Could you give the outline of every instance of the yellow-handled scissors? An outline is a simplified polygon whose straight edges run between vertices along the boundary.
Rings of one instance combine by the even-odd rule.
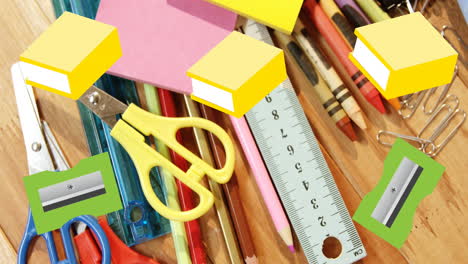
[[[97,115],[111,128],[111,136],[117,140],[128,153],[134,163],[137,170],[144,195],[154,209],[163,216],[171,220],[180,221],[189,221],[200,217],[210,209],[214,202],[214,195],[199,182],[205,174],[218,183],[227,183],[233,174],[235,155],[233,144],[228,134],[217,124],[202,118],[170,118],[158,116],[148,112],[133,104],[126,105],[93,85],[78,99]],[[169,208],[160,201],[152,189],[150,182],[150,170],[155,166],[164,167],[178,179],[199,195],[200,201],[196,207],[188,211],[180,211]],[[220,169],[216,169],[209,165],[193,153],[188,150],[176,140],[176,133],[180,128],[195,127],[207,130],[217,136],[222,143],[226,153],[226,161],[224,167]],[[152,135],[191,163],[189,170],[184,172],[145,142],[145,136]],[[122,119],[117,118],[118,114],[122,114]]]

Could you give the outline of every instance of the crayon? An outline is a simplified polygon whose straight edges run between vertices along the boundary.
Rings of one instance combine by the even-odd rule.
[[[241,203],[238,182],[234,172],[230,181],[222,185],[224,192],[231,214],[232,219],[245,262],[251,264],[257,264],[258,261],[247,221],[244,210]],[[215,159],[216,168],[218,169],[222,168],[225,162],[225,156],[223,147],[219,140],[211,133],[207,133],[210,143],[212,152]],[[219,121],[216,117],[215,110],[203,104],[199,104],[201,114],[204,118],[219,124]]]
[[[382,113],[386,112],[379,93],[375,87],[370,82],[348,58],[348,55],[353,51],[341,37],[337,30],[334,27],[322,9],[317,3],[316,0],[306,0],[303,7],[307,16],[314,24],[342,64],[367,101],[371,103],[376,109]]]
[[[301,47],[302,47],[310,61],[315,65],[333,94],[341,104],[343,108],[348,115],[362,130],[367,128],[362,111],[358,104],[337,73],[327,60],[324,55],[315,42],[311,37],[300,20],[298,20],[294,29],[293,35]]]
[[[394,98],[387,100],[390,104],[395,110],[400,110],[401,108],[401,104],[398,98]]]
[[[329,18],[335,26],[335,27],[344,39],[349,43],[350,47],[354,47],[356,42],[357,38],[354,34],[353,29],[336,4],[333,0],[320,0],[319,3],[325,13]]]
[[[390,19],[390,17],[386,12],[382,10],[374,0],[355,0],[356,2],[367,15],[374,23],[389,19]]]
[[[316,95],[310,95],[308,89],[303,92],[309,94],[308,97],[318,97],[322,105],[336,124],[339,129],[351,140],[355,141],[357,138],[352,126],[351,121],[344,111],[340,104],[333,95],[329,88],[327,87],[322,78],[315,70],[303,51],[295,41],[291,37],[276,31],[274,32],[276,39],[288,50],[282,49],[287,53],[289,53],[296,63],[301,69],[311,83]]]
[[[371,23],[367,16],[364,13],[359,7],[353,0],[335,0],[335,2],[339,7],[350,23],[354,28],[360,27]]]

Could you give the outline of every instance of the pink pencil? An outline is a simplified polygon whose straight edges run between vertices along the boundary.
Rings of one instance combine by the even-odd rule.
[[[249,127],[244,117],[237,118],[230,116],[231,123],[232,123],[255,178],[258,187],[276,228],[280,236],[289,248],[291,252],[295,252],[293,244],[291,229],[285,213],[281,204],[278,196],[271,181],[270,176],[264,164]]]

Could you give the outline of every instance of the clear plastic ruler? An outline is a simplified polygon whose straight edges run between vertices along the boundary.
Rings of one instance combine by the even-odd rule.
[[[247,113],[246,117],[277,190],[309,263],[320,264],[327,263],[346,264],[355,262],[366,256],[366,252],[353,223],[311,128],[289,80],[286,80],[263,100]],[[245,34],[273,45],[272,40],[265,26],[249,20],[243,29]],[[330,237],[338,239],[341,245],[341,253],[335,258],[329,258],[323,254],[324,241]]]

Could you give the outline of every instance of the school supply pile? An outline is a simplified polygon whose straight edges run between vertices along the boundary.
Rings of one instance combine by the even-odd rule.
[[[415,13],[409,1],[338,0],[250,1],[202,0],[127,1],[120,0],[53,0],[55,15],[60,18],[21,55],[21,62],[11,67],[27,153],[30,176],[23,178],[30,206],[25,233],[18,252],[18,263],[25,263],[31,240],[37,235],[45,237],[51,263],[64,258],[71,263],[127,263],[131,261],[158,264],[156,260],[129,248],[171,233],[177,261],[181,263],[260,263],[255,248],[258,239],[249,226],[252,213],[242,206],[236,164],[245,158],[258,191],[279,239],[291,253],[302,250],[308,263],[353,263],[366,257],[368,253],[352,219],[399,249],[411,231],[412,218],[421,199],[433,191],[446,168],[433,160],[456,134],[467,118],[457,96],[448,92],[459,70],[456,65],[458,53],[444,38],[446,27],[438,35],[421,13]],[[428,118],[416,136],[383,130],[378,132],[377,142],[393,147],[385,160],[383,176],[375,188],[366,195],[352,218],[321,150],[319,139],[313,131],[314,121],[304,110],[313,106],[335,139],[358,145],[364,129],[374,122],[366,117],[387,113],[384,97],[403,119],[411,118],[420,106]],[[31,85],[76,99],[91,156],[71,169],[47,124],[40,120]],[[385,12],[405,8],[412,14],[392,18]],[[296,76],[287,77],[292,71],[305,81],[303,87],[294,87]],[[207,231],[218,233],[223,238],[208,242]],[[235,153],[235,141],[229,134],[235,134],[243,153]],[[57,243],[57,236],[63,237],[64,257]],[[70,48],[66,53],[53,53],[64,45]],[[343,81],[341,66],[352,82]],[[376,109],[371,109],[358,104],[365,100]],[[331,245],[336,254],[330,255],[326,249]],[[239,19],[235,30],[238,15],[247,16],[247,21]]]

